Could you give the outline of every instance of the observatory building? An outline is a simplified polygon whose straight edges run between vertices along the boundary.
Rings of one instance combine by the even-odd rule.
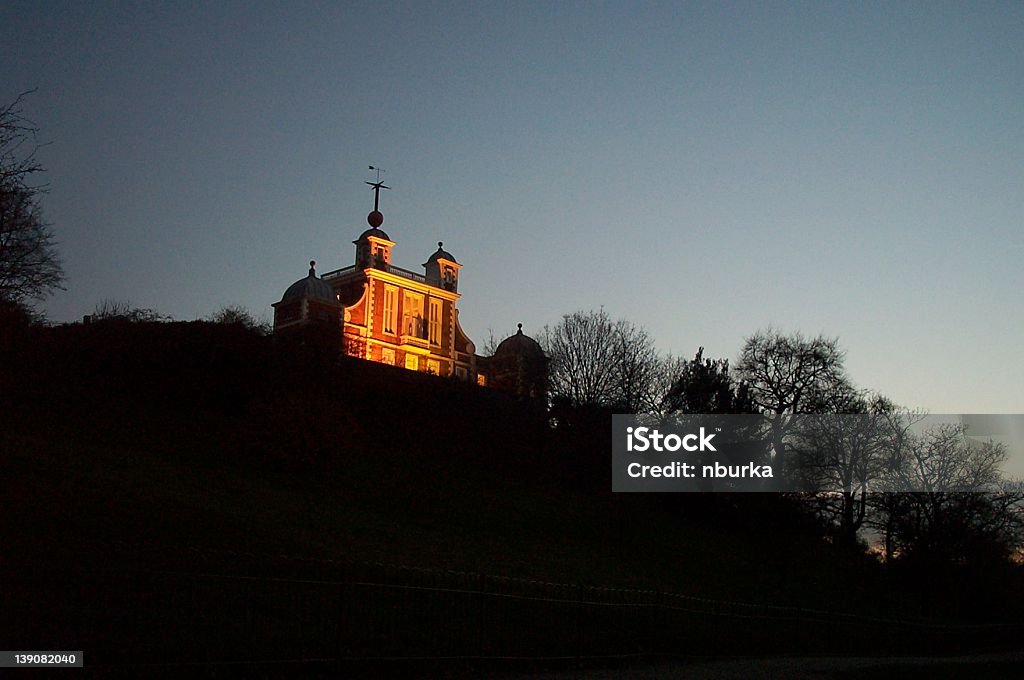
[[[537,343],[522,333],[521,323],[518,333],[502,342],[494,358],[477,356],[476,347],[460,326],[458,309],[460,264],[441,242],[423,263],[421,273],[393,265],[394,240],[382,229],[384,218],[379,209],[380,190],[389,188],[379,181],[368,183],[375,192],[374,209],[367,217],[368,226],[354,242],[354,264],[318,275],[311,260],[308,275],[289,286],[279,302],[274,303],[274,335],[297,334],[319,329],[336,337],[345,355],[486,385],[491,382],[491,361],[497,371],[495,387],[524,396],[543,397],[547,360]]]

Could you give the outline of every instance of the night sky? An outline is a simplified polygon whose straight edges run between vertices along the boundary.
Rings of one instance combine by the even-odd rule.
[[[905,404],[939,413],[1024,411],[1024,233],[1024,3],[607,3],[599,2],[405,3],[171,3],[161,4],[7,2],[0,5],[0,103],[34,87],[24,106],[48,144],[38,152],[51,188],[43,203],[66,259],[67,288],[41,305],[53,321],[76,321],[107,297],[184,319],[204,318],[226,304],[240,304],[263,316],[314,258],[321,272],[349,265],[372,203],[369,164],[385,168],[381,207],[397,265],[418,271],[439,240],[462,264],[461,323],[478,344],[521,323],[530,334],[574,310],[599,308],[647,327],[663,351],[735,358],[744,338],[764,326],[840,337],[853,380]]]

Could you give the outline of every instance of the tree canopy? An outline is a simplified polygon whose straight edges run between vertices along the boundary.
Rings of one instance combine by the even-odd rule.
[[[38,128],[23,115],[24,93],[13,102],[0,109],[0,298],[22,305],[34,300],[40,300],[61,287],[64,275],[54,236],[49,224],[43,218],[40,197],[46,186],[33,183],[33,178],[44,170],[34,157],[39,146],[36,140]]]
[[[552,400],[565,402],[577,407],[600,407],[632,412],[648,409],[664,395],[657,394],[659,359],[652,339],[645,329],[625,320],[613,321],[606,311],[602,309],[597,311],[580,311],[564,315],[561,321],[552,328],[546,327],[541,337],[543,347],[551,360],[549,377]]]

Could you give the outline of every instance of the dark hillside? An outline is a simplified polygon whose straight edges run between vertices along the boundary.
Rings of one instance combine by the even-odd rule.
[[[600,653],[643,649],[623,628],[670,630],[645,614],[679,596],[714,617],[726,616],[725,607],[783,608],[799,621],[811,610],[885,619],[960,616],[953,592],[941,608],[911,589],[891,586],[876,563],[833,551],[785,500],[775,496],[626,495],[610,493],[608,420],[600,414],[552,432],[542,409],[494,391],[357,360],[335,361],[226,324],[107,322],[30,330],[7,337],[0,377],[3,565],[8,583],[6,611],[19,611],[15,642],[84,634],[96,650],[133,630],[141,650],[167,616],[171,638],[203,618],[224,644],[261,639],[264,623],[287,654],[304,655],[309,626],[323,619],[338,627],[338,615],[318,609],[336,600],[286,592],[281,613],[272,607],[280,583],[321,583],[351,589],[356,581],[414,592],[483,594],[576,606],[561,624],[559,611],[503,614],[475,608],[470,629],[448,630],[467,613],[445,599],[442,622],[419,624],[420,640],[389,618],[384,637],[405,640],[396,652],[372,637],[338,655],[437,653],[439,641],[471,639],[478,649],[498,649],[471,630],[535,630],[536,656],[564,655],[560,635],[576,648],[612,635]],[[859,637],[814,638],[814,621],[805,630],[775,629],[795,650],[858,644]],[[355,640],[379,612],[421,605],[393,603],[379,592],[351,619],[365,622],[346,634]],[[579,610],[589,599],[607,600],[590,618],[595,632],[584,637]],[[32,604],[39,591],[49,591],[61,625]],[[180,598],[192,617],[184,624],[162,610]],[[297,599],[306,632],[285,633]],[[708,646],[689,623],[690,654]],[[230,633],[221,617],[248,621],[246,631]],[[613,604],[639,619],[599,617]],[[97,608],[114,612],[113,623],[96,623]],[[859,622],[867,637],[893,636]],[[212,577],[258,589],[237,592]],[[759,634],[767,652],[779,641]],[[543,632],[546,619],[561,632]]]

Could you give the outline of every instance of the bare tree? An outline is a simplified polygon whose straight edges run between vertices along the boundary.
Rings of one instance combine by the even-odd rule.
[[[510,331],[497,335],[492,327],[488,327],[488,336],[482,348],[482,355],[489,357],[494,355],[500,343],[515,333],[514,331]]]
[[[682,356],[669,353],[659,357],[652,381],[651,390],[651,402],[644,410],[649,413],[661,416],[666,416],[671,413],[680,411],[671,397],[673,388],[689,361]]]
[[[894,471],[897,481],[897,490],[916,491],[931,493],[977,491],[995,487],[1001,480],[1000,468],[1007,456],[1004,445],[993,442],[975,442],[967,439],[963,424],[943,422],[933,426],[918,435],[910,434],[898,467]]]
[[[615,326],[603,309],[598,312],[576,312],[564,315],[561,321],[552,328],[546,326],[541,336],[543,349],[550,358],[549,379],[552,400],[562,399],[576,406],[610,405],[616,398],[614,378],[610,369],[613,357],[613,348],[610,338]]]
[[[646,330],[627,321],[621,320],[615,323],[611,337],[612,347],[612,372],[615,379],[617,395],[615,407],[627,413],[637,413],[651,411],[661,399],[664,393],[658,393],[658,381],[661,359],[656,350],[652,339]]]
[[[900,439],[894,428],[902,425],[891,416],[899,410],[890,401],[878,395],[849,388],[833,392],[830,401],[838,413],[823,415],[805,415],[798,418],[794,429],[792,447],[799,455],[789,462],[808,491],[807,502],[830,527],[837,540],[848,545],[855,544],[860,530],[867,518],[876,483],[885,478],[891,468],[896,452],[892,445]]]
[[[98,322],[116,320],[134,322],[157,322],[170,321],[171,317],[148,308],[135,308],[126,300],[107,298],[97,304],[89,317],[89,321]]]
[[[550,358],[549,376],[552,401],[564,401],[574,406],[611,408],[628,412],[636,412],[650,408],[660,400],[658,375],[660,360],[651,338],[645,330],[625,320],[612,321],[606,310],[579,312],[565,315],[555,327],[545,327],[540,339],[545,351]]]
[[[894,461],[889,488],[893,491],[875,496],[870,523],[882,532],[886,542],[886,557],[891,560],[894,556],[929,561],[962,562],[989,559],[1005,560],[1020,546],[1024,535],[1024,495],[1019,487],[1004,482],[1000,468],[1007,455],[1004,445],[992,441],[980,442],[968,440],[962,424],[942,423],[918,433],[905,432],[898,456]]]
[[[43,218],[39,198],[46,189],[45,185],[33,184],[32,177],[44,171],[34,156],[38,148],[36,126],[23,115],[23,102],[27,93],[22,93],[14,102],[0,110],[0,298],[23,305],[30,300],[39,300],[61,287],[64,276],[54,237],[49,224]]]
[[[228,325],[236,325],[255,332],[260,335],[269,335],[272,331],[272,326],[266,318],[257,318],[247,309],[240,305],[228,305],[222,307],[208,318],[211,322]]]
[[[807,338],[799,333],[785,335],[773,329],[757,332],[746,340],[735,368],[735,378],[746,385],[751,403],[767,420],[771,430],[770,439],[774,452],[774,466],[780,479],[786,474],[786,452],[794,418],[796,414],[835,412],[841,406],[843,397],[850,389],[843,365],[844,355],[836,339],[822,336]]]

